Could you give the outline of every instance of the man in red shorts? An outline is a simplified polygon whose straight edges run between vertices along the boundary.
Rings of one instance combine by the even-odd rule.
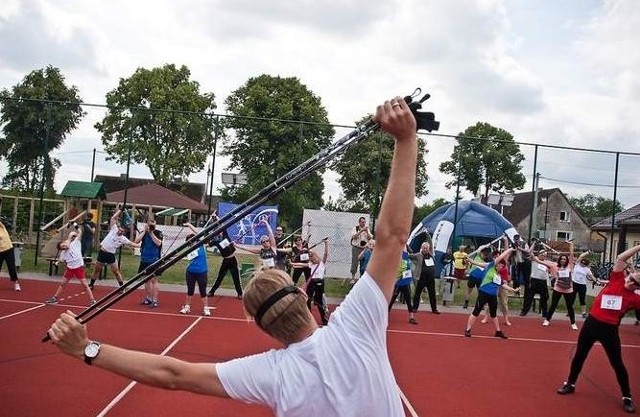
[[[89,298],[89,306],[96,302],[92,292],[86,280],[84,266],[84,260],[82,254],[82,228],[75,223],[73,223],[75,230],[69,234],[67,240],[59,242],[57,246],[58,250],[62,251],[60,255],[60,260],[66,263],[66,269],[63,275],[63,279],[54,295],[45,301],[51,305],[58,304],[60,295],[71,278],[77,278],[83,286]]]

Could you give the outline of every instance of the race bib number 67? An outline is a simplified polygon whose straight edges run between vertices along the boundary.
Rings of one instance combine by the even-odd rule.
[[[622,296],[614,295],[603,295],[601,302],[601,309],[616,310],[618,311],[622,309]]]

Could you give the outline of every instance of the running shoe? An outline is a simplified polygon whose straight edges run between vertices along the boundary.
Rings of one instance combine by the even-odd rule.
[[[419,324],[418,323],[415,318],[411,317],[413,318],[409,318],[409,323],[415,325]]]
[[[153,302],[152,301],[150,298],[146,297],[141,301],[141,305],[149,305]]]
[[[582,318],[587,318],[587,313],[585,312],[583,313],[582,314]]]
[[[471,337],[471,329],[466,329],[464,332],[464,336],[467,337]]]
[[[576,324],[574,323],[575,324],[571,324],[571,329],[574,330],[578,330],[578,328]]]
[[[204,307],[203,314],[205,316],[211,316],[211,312],[209,307]]]
[[[630,413],[634,413],[635,411],[635,405],[633,399],[629,397],[623,397],[622,401],[623,403],[623,408],[625,412]]]
[[[159,302],[155,300],[152,300],[150,304],[149,303],[149,308],[157,308],[159,306]]]
[[[546,327],[550,325],[550,324],[549,320],[547,320],[545,319],[542,324],[542,326]]]
[[[564,382],[563,386],[557,390],[557,394],[561,395],[565,395],[574,393],[575,391],[575,385],[567,382]]]
[[[59,303],[59,299],[57,297],[53,296],[51,297],[45,301],[45,303],[50,305],[54,305]]]
[[[181,313],[179,314],[189,314],[190,312],[190,306],[188,305],[184,305],[179,312]]]
[[[22,291],[21,290],[21,287],[19,283],[16,282],[14,285],[14,290],[18,292]]]
[[[496,337],[504,339],[508,339],[508,337],[501,331],[496,331],[494,335],[494,337]]]

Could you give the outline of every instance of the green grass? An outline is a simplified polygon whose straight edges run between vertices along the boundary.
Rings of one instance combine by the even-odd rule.
[[[34,249],[23,249],[22,254],[22,260],[21,273],[35,272],[47,274],[49,269],[49,263],[46,258],[40,257],[36,265],[34,265]],[[185,271],[187,264],[187,260],[181,260],[163,272],[160,278],[160,283],[183,284],[185,280]],[[137,273],[140,260],[139,256],[135,256],[129,248],[122,251],[120,263],[120,267],[125,280],[131,278]],[[326,296],[333,297],[344,297],[348,291],[348,287],[341,285],[342,279],[329,279],[325,288]],[[241,269],[243,282],[246,282],[249,276],[248,270],[253,268],[257,259],[255,255],[238,254],[237,256]],[[219,255],[208,253],[207,259],[209,270],[209,282],[211,283],[216,278],[222,259]],[[228,273],[221,286],[222,288],[233,289],[233,283]],[[87,270],[87,275],[90,276],[92,268]],[[60,275],[64,266],[60,265]],[[108,271],[107,278],[111,277]]]

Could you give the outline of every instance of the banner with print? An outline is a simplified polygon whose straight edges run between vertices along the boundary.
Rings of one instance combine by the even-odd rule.
[[[263,220],[267,220],[273,232],[278,222],[278,206],[260,206],[255,210],[242,218],[227,229],[227,233],[232,240],[237,243],[251,245],[259,245],[261,235],[268,235],[267,227],[263,224]],[[218,203],[217,213],[220,218],[238,207],[238,204],[223,202]]]

